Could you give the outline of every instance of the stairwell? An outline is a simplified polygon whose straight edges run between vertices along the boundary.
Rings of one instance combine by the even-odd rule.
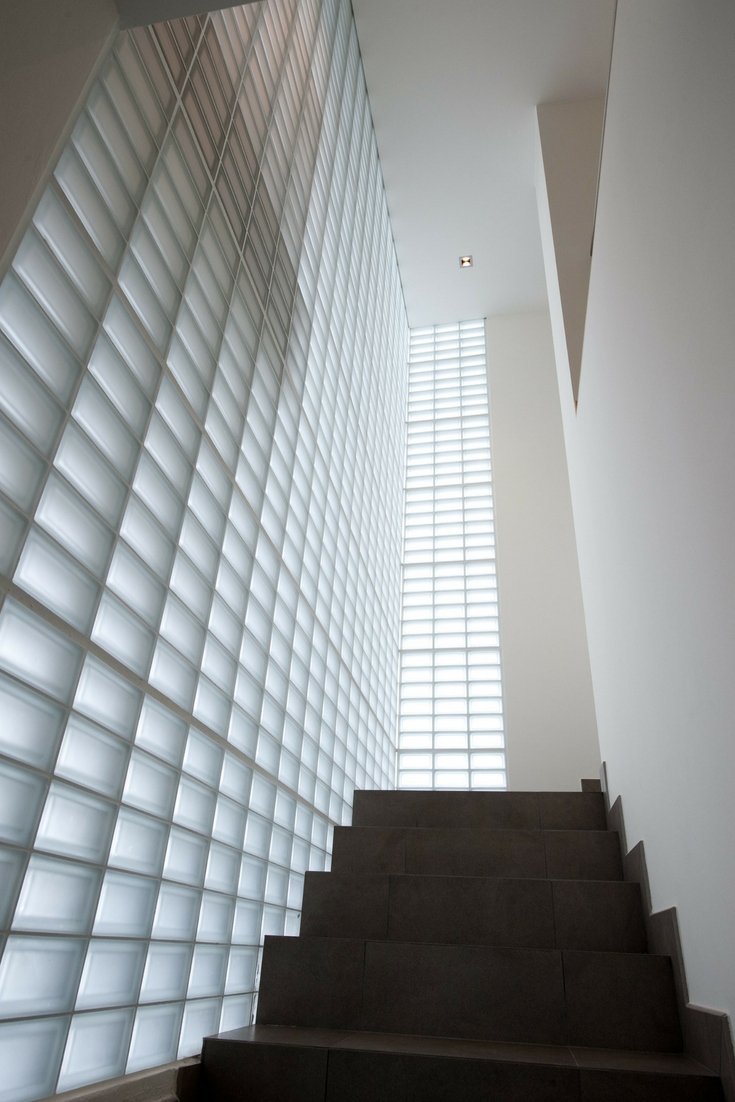
[[[573,1102],[721,1102],[721,1083],[713,1073],[684,1054],[670,958],[648,954],[639,885],[624,882],[617,833],[608,831],[602,793],[439,793],[369,791],[355,793],[353,827],[335,829],[331,873],[307,873],[299,938],[265,938],[257,1025],[204,1040],[200,1097],[208,1102],[391,1102]]]

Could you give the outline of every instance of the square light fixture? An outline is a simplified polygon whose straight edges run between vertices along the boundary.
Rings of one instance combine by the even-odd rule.
[[[467,268],[472,267],[473,261],[471,255],[467,255],[459,257],[459,263],[461,268]]]

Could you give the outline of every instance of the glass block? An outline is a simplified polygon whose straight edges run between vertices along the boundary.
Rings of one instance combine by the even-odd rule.
[[[239,759],[229,753],[225,753],[224,758],[220,783],[220,791],[224,793],[240,803],[244,804],[248,803],[252,779],[252,769]]]
[[[150,752],[175,765],[180,765],[183,755],[187,731],[185,722],[153,698],[148,696],[144,700],[136,735],[136,743]]]
[[[123,600],[144,620],[152,627],[157,627],[165,595],[165,587],[141,559],[122,542],[118,542],[110,564],[107,579],[107,586]]]
[[[236,891],[240,870],[241,861],[239,852],[226,846],[219,845],[214,842],[210,844],[210,848],[204,887],[232,894]]]
[[[177,824],[188,827],[203,834],[208,834],[211,828],[214,812],[216,795],[213,790],[186,776],[182,776],[179,784],[173,818]]]
[[[0,496],[0,572],[7,576],[11,575],[20,549],[27,526],[27,522],[24,516],[8,501]]]
[[[147,671],[154,642],[154,633],[120,601],[105,591],[100,602],[91,637],[96,643],[118,659],[140,676],[144,676]]]
[[[202,899],[197,936],[197,941],[208,942],[228,942],[232,923],[234,907],[234,899],[217,893],[204,892]]]
[[[109,864],[114,867],[152,875],[160,875],[168,836],[168,825],[147,815],[125,808],[121,808],[118,815],[109,858]]]
[[[267,857],[270,849],[271,823],[250,811],[248,815],[245,836],[244,849],[254,855],[261,857]]]
[[[235,705],[233,705],[230,720],[230,725],[227,737],[230,742],[250,758],[254,758],[258,739],[258,723],[252,718]]]
[[[76,1001],[76,1011],[129,1004],[136,1001],[146,954],[146,945],[143,941],[102,939],[90,941],[88,948]]]
[[[58,448],[54,462],[56,467],[109,524],[116,526],[120,518],[125,501],[127,490],[124,482],[94,446],[85,434],[74,422],[69,421]]]
[[[197,998],[205,996],[215,996],[223,994],[229,951],[227,946],[207,945],[196,945],[194,952],[189,981],[188,998]]]
[[[0,1016],[7,1018],[64,1012],[71,1009],[76,993],[76,989],[84,958],[85,942],[79,939],[10,935],[7,940],[0,967]]]
[[[166,939],[192,941],[195,935],[200,906],[200,893],[190,888],[163,882],[160,888],[153,927],[152,937],[156,939]]]
[[[104,573],[113,543],[113,532],[75,490],[55,471],[51,470],[35,515],[36,522],[58,540],[68,551],[98,578]]]
[[[222,768],[223,754],[222,748],[209,737],[195,728],[190,726],[183,766],[185,771],[199,778],[212,787],[216,787],[219,781]]]
[[[53,859],[34,854],[31,858],[24,879],[13,921],[13,930],[23,931],[86,935],[90,930],[101,879],[101,870],[91,867]]]
[[[29,845],[32,839],[46,787],[46,781],[42,776],[6,762],[0,762],[0,839],[16,845]]]
[[[205,677],[200,674],[192,713],[205,725],[224,737],[227,733],[230,715],[231,703],[230,699]]]
[[[158,883],[154,880],[107,869],[99,898],[93,932],[97,936],[119,936],[145,938],[149,936],[158,892]]]
[[[274,865],[269,865],[266,882],[265,897],[265,902],[284,907],[286,905],[288,890],[289,875],[286,870]]]
[[[150,412],[151,404],[128,369],[124,361],[106,334],[102,331],[98,338],[89,363],[89,371],[94,376],[101,388],[116,407],[138,437],[143,435]]]
[[[20,352],[36,371],[53,393],[64,403],[69,399],[80,370],[79,361],[46,316],[38,308],[28,291],[14,273],[10,271],[0,286],[0,326]]]
[[[217,800],[216,808],[212,830],[213,837],[228,844],[239,848],[242,844],[245,825],[246,814],[244,808],[233,801],[224,796],[220,795]]]
[[[0,674],[0,707],[3,717],[3,723],[0,727],[0,752],[44,770],[50,770],[60,739],[65,715],[64,708],[23,685]]]
[[[262,904],[252,901],[239,898],[236,903],[231,939],[233,945],[258,945],[260,941],[263,909]]]
[[[285,909],[280,907],[265,905],[263,909],[263,936],[284,936],[285,930]]]
[[[140,994],[140,1003],[148,1003],[166,1000],[174,1000],[183,998],[188,984],[189,970],[192,953],[192,945],[158,942],[153,941],[149,946]]]
[[[170,818],[175,798],[178,777],[175,770],[136,748],[132,753],[127,773],[123,795],[123,802],[163,818]]]
[[[40,382],[39,378],[7,340],[0,336],[0,407],[30,441],[43,453],[48,455],[53,448],[64,414],[63,407]]]
[[[83,653],[79,646],[11,598],[7,598],[0,614],[0,666],[21,679],[26,681],[61,701],[69,701],[73,693],[82,659]]]
[[[220,1031],[224,1032],[250,1025],[252,1009],[252,996],[248,995],[225,997],[223,1001],[220,1025]]]
[[[109,461],[114,469],[127,481],[131,479],[141,445],[114,408],[94,379],[87,375],[83,381],[76,398],[72,412],[74,418]]]
[[[18,850],[0,847],[0,928],[7,928],[10,924],[23,873],[25,861],[25,854]]]
[[[208,848],[208,843],[206,839],[180,828],[171,828],[163,874],[167,879],[176,880],[197,886],[203,884]]]
[[[74,709],[80,712],[126,738],[131,738],[135,727],[141,700],[141,692],[125,678],[110,668],[107,664],[87,654],[74,701]]]
[[[130,1044],[130,1048],[126,1070],[127,1074],[174,1061],[176,1056],[183,1006],[183,1004],[168,1004],[156,1006],[140,1006],[137,1011]]]
[[[165,581],[168,577],[175,550],[175,544],[158,521],[135,494],[131,494],[120,528],[120,536],[136,551],[143,561]]]
[[[104,320],[104,328],[113,343],[148,396],[152,397],[155,392],[161,372],[161,367],[154,353],[143,336],[133,317],[120,298],[114,294]]]
[[[149,676],[150,683],[182,707],[187,709],[191,708],[196,686],[196,670],[176,650],[159,637],[156,647]]]
[[[111,803],[58,782],[53,782],[49,790],[36,837],[36,846],[41,849],[60,854],[98,862],[105,861],[115,820],[115,806]]]
[[[179,1059],[197,1054],[201,1052],[203,1038],[218,1032],[221,1009],[221,999],[204,999],[185,1003],[184,1013],[178,1052]]]
[[[254,989],[258,959],[258,947],[247,947],[233,946],[229,952],[229,960],[226,979],[225,994],[232,994],[251,991]]]
[[[55,771],[57,775],[111,797],[118,797],[121,791],[129,750],[128,745],[117,737],[104,731],[96,725],[85,719],[72,713],[69,719],[57,760]]]
[[[62,1092],[121,1075],[124,1071],[134,1011],[130,1009],[117,1009],[97,1013],[76,1015],[71,1022],[57,1087],[58,1092]]]
[[[56,1017],[36,1020],[0,1024],[0,1059],[3,1069],[3,1077],[0,1092],[0,1102],[22,1102],[51,1095],[54,1090],[67,1032],[68,1018]]]

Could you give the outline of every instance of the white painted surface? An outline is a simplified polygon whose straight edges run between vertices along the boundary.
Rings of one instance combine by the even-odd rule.
[[[410,324],[418,326],[546,308],[546,294],[534,189],[536,104],[604,95],[607,80],[614,0],[385,0],[354,0],[354,9]],[[474,267],[460,271],[459,255],[473,254]]]
[[[494,483],[504,703],[506,722],[509,789],[517,790],[579,790],[581,778],[598,776],[600,761],[555,364],[549,316],[546,312],[490,318],[486,323]]]
[[[540,105],[537,110],[539,140],[537,146],[536,186],[538,199],[545,204],[545,210],[539,210],[543,253],[550,302],[559,297],[558,308],[552,311],[552,325],[561,322],[575,398],[578,392],[588,294],[594,214],[604,110],[604,97],[577,101]],[[555,345],[562,338],[555,335]]]
[[[629,846],[644,839],[655,909],[677,906],[691,1001],[715,1009],[735,1013],[735,795],[735,308],[735,63],[735,8],[729,0],[620,0],[608,110],[578,412],[575,422],[568,384],[560,378],[601,749],[607,764],[612,797],[622,794]]]

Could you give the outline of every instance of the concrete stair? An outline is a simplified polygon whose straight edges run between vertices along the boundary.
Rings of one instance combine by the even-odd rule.
[[[306,873],[300,938],[265,938],[257,1026],[206,1039],[202,1059],[202,1097],[217,1102],[252,1099],[256,1102],[414,1100],[608,1102],[614,1099],[709,1102],[722,1099],[720,1079],[684,1055],[670,958],[647,954],[639,886],[623,882],[617,834],[607,831],[602,794],[586,791],[578,793],[470,793],[356,792],[352,828],[336,828],[331,873]]]

